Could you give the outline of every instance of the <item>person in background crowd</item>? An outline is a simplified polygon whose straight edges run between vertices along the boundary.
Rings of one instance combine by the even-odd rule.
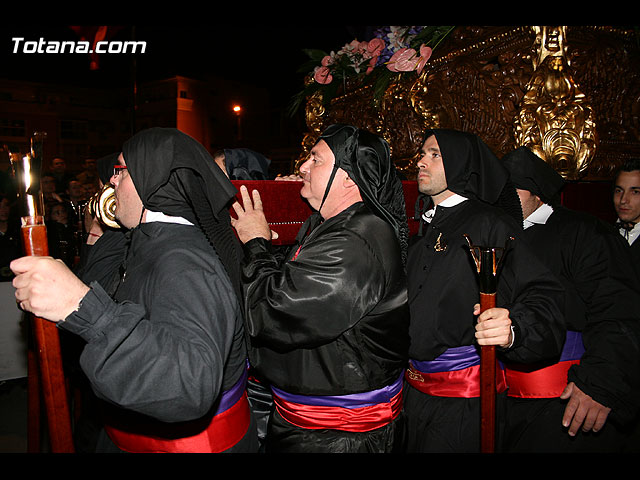
[[[68,183],[64,197],[67,201],[66,203],[68,208],[69,220],[74,226],[78,232],[83,232],[84,209],[87,199],[83,186],[77,179],[73,178]]]
[[[49,249],[50,255],[54,258],[60,259],[71,269],[74,265],[78,254],[77,245],[77,230],[76,225],[69,220],[69,215],[66,202],[61,202],[50,204],[46,223]]]
[[[237,148],[235,149],[226,149],[218,151],[214,155],[214,159],[218,165],[228,176],[232,180],[269,180],[269,172],[270,160],[265,156],[250,149],[244,148]]]
[[[56,157],[51,161],[50,168],[42,174],[53,177],[55,181],[55,189],[54,191],[60,195],[64,195],[69,181],[75,177],[72,173],[68,171],[65,160],[60,157]]]
[[[43,201],[45,208],[45,213],[51,204],[56,203],[64,202],[63,196],[56,191],[55,179],[52,175],[48,174],[42,174],[40,181],[41,185],[41,189],[43,196]]]
[[[92,158],[86,158],[83,163],[83,170],[76,175],[77,180],[83,185],[88,184],[94,184],[97,189],[100,182],[99,175],[97,169],[97,164],[96,159]]]
[[[101,181],[97,184],[92,182],[90,183],[84,183],[83,182],[82,187],[84,191],[84,197],[87,201],[93,197],[100,189],[102,185]]]
[[[9,196],[0,193],[0,281],[10,281],[14,276],[9,267],[10,262],[21,255],[20,238],[20,225],[19,221],[12,213],[12,204]]]

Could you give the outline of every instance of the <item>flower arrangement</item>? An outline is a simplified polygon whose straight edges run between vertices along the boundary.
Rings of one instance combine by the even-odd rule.
[[[371,40],[361,41],[355,39],[336,52],[327,53],[320,50],[304,50],[311,60],[302,67],[301,71],[308,74],[312,79],[303,91],[295,96],[292,103],[292,111],[296,111],[304,100],[318,90],[322,89],[325,103],[329,102],[337,93],[339,88],[346,88],[348,83],[365,84],[371,81],[374,85],[374,99],[380,98],[394,75],[414,73],[419,75],[423,70],[436,46],[453,30],[454,26],[389,26],[376,29]]]

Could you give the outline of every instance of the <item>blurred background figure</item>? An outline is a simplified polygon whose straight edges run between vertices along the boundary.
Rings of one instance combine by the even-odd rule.
[[[227,175],[232,180],[267,180],[271,179],[269,173],[270,160],[265,156],[252,150],[245,148],[239,148],[237,149],[228,149],[220,150],[214,154],[214,159],[218,165]]]
[[[49,210],[51,205],[55,203],[59,203],[64,201],[63,197],[58,193],[56,191],[56,187],[55,178],[50,174],[46,173],[42,175],[40,182],[41,182],[41,188],[43,196],[43,200],[45,208],[45,212]]]
[[[19,231],[20,227],[17,217],[12,214],[12,204],[9,196],[0,193],[0,281],[10,281],[14,276],[9,268],[9,264],[12,260],[21,256],[21,251],[19,241]]]
[[[97,163],[96,159],[92,158],[86,158],[83,163],[83,170],[76,175],[77,180],[83,185],[90,184],[94,184],[97,190],[100,183],[100,179],[98,173],[97,167]]]
[[[59,157],[55,157],[52,161],[49,170],[44,173],[53,177],[55,181],[55,192],[62,195],[65,191],[67,187],[68,183],[74,176],[73,174],[67,171],[66,163],[64,159]]]
[[[69,222],[69,215],[66,204],[61,202],[61,203],[52,204],[48,213],[48,217],[46,221],[50,255],[55,258],[61,259],[67,266],[72,267],[75,262],[77,254],[77,239],[76,234],[77,230],[74,226],[73,222]]]

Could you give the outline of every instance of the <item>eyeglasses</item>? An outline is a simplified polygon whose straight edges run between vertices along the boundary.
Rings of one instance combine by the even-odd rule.
[[[114,165],[113,176],[118,176],[122,171],[127,169],[127,167],[122,165]]]

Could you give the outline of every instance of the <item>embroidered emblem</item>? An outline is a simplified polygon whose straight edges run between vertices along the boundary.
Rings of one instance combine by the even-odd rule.
[[[420,382],[424,382],[424,380],[423,376],[412,368],[408,368],[406,371],[408,376],[411,380]]]
[[[438,237],[434,246],[434,250],[437,252],[442,252],[447,250],[447,245],[442,238],[442,233],[440,233]]]

